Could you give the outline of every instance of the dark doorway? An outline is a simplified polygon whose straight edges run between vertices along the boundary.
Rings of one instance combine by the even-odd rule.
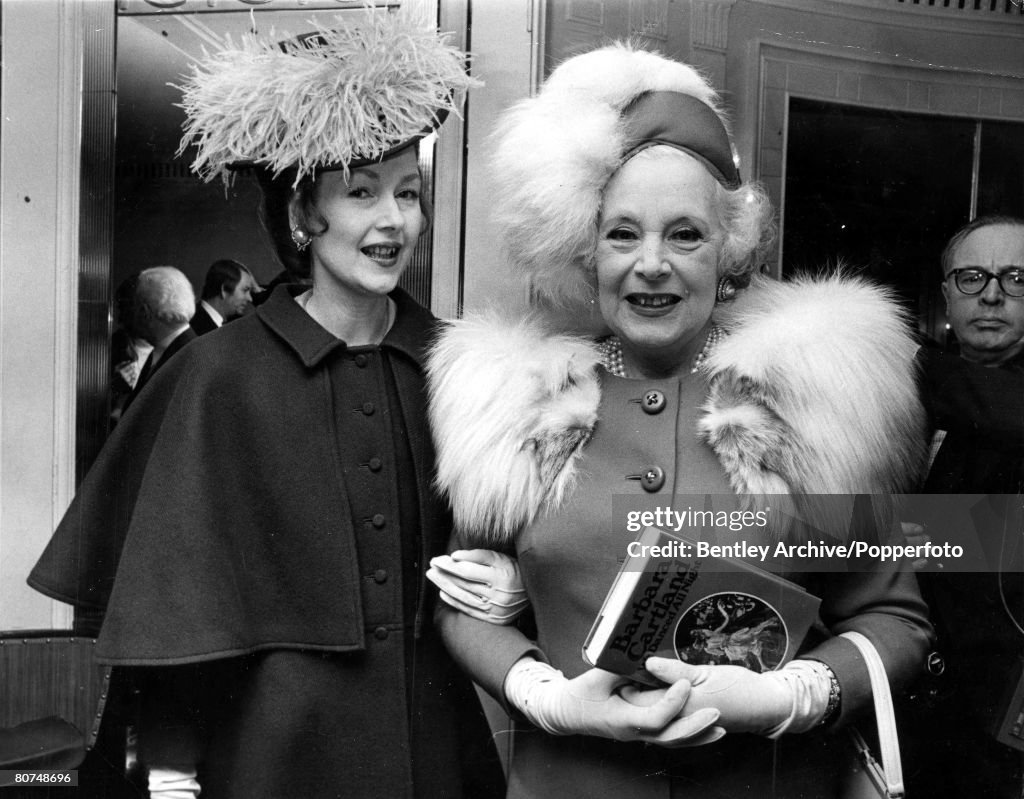
[[[939,255],[950,235],[979,213],[1024,213],[1024,125],[896,112],[791,98],[789,108],[782,248],[784,276],[802,272],[816,273],[840,264],[894,288],[918,322],[920,331],[940,341],[945,339],[944,305],[940,293]]]
[[[974,121],[899,113],[795,99],[790,100],[787,150],[783,248],[783,273],[816,272],[838,263],[894,288],[926,332],[934,332],[939,301],[939,256],[946,239],[970,217]]]

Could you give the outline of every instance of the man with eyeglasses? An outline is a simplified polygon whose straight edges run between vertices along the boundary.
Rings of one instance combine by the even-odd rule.
[[[1013,362],[1024,353],[1024,221],[1010,217],[984,217],[976,220],[957,233],[947,245],[942,256],[944,280],[941,288],[946,299],[949,322],[960,344],[961,357],[986,366],[999,366]]]
[[[1024,636],[1024,530],[1019,529],[1021,493],[1024,489],[1024,219],[1007,216],[978,217],[951,237],[941,256],[946,315],[959,345],[959,358],[922,348],[922,394],[936,432],[932,445],[933,458],[922,491],[927,494],[981,494],[968,501],[977,530],[1002,530],[982,542],[991,572],[957,572],[955,563],[940,571],[933,565],[919,574],[922,592],[930,606],[937,635],[937,651],[930,656],[926,669],[932,676],[918,685],[904,709],[907,796],[971,796],[1020,799],[1024,794],[1024,737],[997,736],[995,731],[1009,714],[1014,719],[1021,710],[1009,701],[1023,676]],[[934,541],[965,531],[926,530]]]
[[[1024,218],[1002,215],[980,217],[959,230],[949,241],[941,255],[942,291],[947,303],[946,314],[959,347],[959,358],[941,355],[935,348],[922,348],[922,394],[936,432],[932,445],[933,458],[924,488],[927,493],[1017,493],[1024,490]]]

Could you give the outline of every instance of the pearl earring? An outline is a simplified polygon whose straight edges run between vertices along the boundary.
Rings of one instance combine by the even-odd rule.
[[[310,244],[312,238],[308,232],[297,226],[293,226],[291,229],[291,237],[296,249],[300,252],[304,251]]]
[[[735,298],[737,291],[737,287],[732,278],[727,276],[720,279],[717,286],[716,295],[717,302],[728,302]]]

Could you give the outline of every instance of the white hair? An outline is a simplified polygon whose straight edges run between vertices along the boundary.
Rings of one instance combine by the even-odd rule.
[[[191,284],[183,272],[172,266],[155,266],[140,272],[136,289],[136,305],[147,317],[156,319],[166,324],[180,324],[189,322],[195,312],[195,295]]]

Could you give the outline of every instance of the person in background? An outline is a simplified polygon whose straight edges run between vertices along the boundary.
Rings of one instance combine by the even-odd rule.
[[[912,486],[923,459],[924,420],[913,377],[914,342],[896,302],[882,289],[850,277],[746,287],[771,236],[771,211],[763,188],[741,181],[718,95],[694,69],[655,54],[616,45],[571,58],[554,70],[538,95],[511,108],[496,132],[492,198],[506,255],[527,283],[536,305],[524,319],[487,315],[452,323],[440,336],[429,362],[431,419],[438,451],[438,480],[451,500],[458,535],[452,556],[436,559],[429,575],[444,591],[439,623],[451,651],[478,683],[516,716],[509,786],[511,797],[835,797],[847,758],[842,739],[831,733],[872,705],[865,661],[843,633],[860,632],[873,642],[897,691],[918,671],[932,633],[910,568],[893,562],[865,564],[863,571],[790,575],[822,600],[818,628],[783,669],[759,674],[738,665],[695,665],[657,657],[645,662],[662,687],[641,689],[615,674],[586,666],[579,653],[634,536],[611,517],[613,495],[669,501],[678,495],[789,495],[803,511],[815,505],[814,494],[890,494]],[[535,638],[501,618],[481,618],[473,567],[493,559],[487,548],[516,555],[536,625]],[[857,514],[852,533],[864,541],[886,539],[893,520]],[[766,543],[802,533],[779,526],[764,535]]]
[[[247,268],[239,262],[228,259],[214,261],[207,271],[200,299],[191,322],[191,326],[197,335],[203,335],[219,328],[226,322],[240,317],[253,309],[253,294],[259,291],[259,287],[255,279]]]
[[[152,345],[136,330],[134,322],[134,307],[135,289],[138,282],[138,273],[130,276],[120,283],[114,293],[112,314],[115,326],[111,339],[111,368],[110,424],[112,429],[119,420],[126,402],[137,382],[142,369],[152,349]]]
[[[152,798],[238,799],[496,796],[504,790],[499,762],[472,686],[448,656],[431,620],[436,599],[423,574],[429,558],[444,551],[452,522],[432,482],[434,454],[427,425],[422,365],[436,319],[396,286],[429,219],[416,143],[458,107],[472,80],[465,72],[465,56],[411,11],[368,11],[359,23],[338,16],[335,26],[283,44],[251,36],[199,62],[184,88],[186,142],[199,145],[194,169],[206,178],[225,177],[246,166],[261,175],[286,246],[307,265],[311,287],[279,286],[256,311],[191,344],[157,375],[109,440],[29,580],[32,586],[66,602],[105,609],[96,658],[135,675],[142,700],[138,745]]]
[[[1000,371],[1008,376],[1024,376],[1024,219],[1007,216],[990,216],[976,219],[955,234],[944,249],[941,260],[943,272],[942,292],[947,304],[947,317],[959,346],[959,355],[966,362]],[[981,441],[967,429],[950,431],[935,442],[936,452],[924,488],[931,493],[1017,493],[1024,487],[1019,436],[1008,435],[1010,428],[995,435],[1009,446],[1009,451],[997,441]],[[1021,395],[1013,391],[1010,400],[1020,403]],[[941,419],[937,421],[938,430],[944,430]]]
[[[942,291],[947,303],[947,317],[960,348],[958,357],[927,346],[922,352],[922,391],[934,431],[931,463],[922,491],[927,494],[975,494],[972,509],[989,570],[958,571],[952,562],[941,571],[924,563],[918,576],[936,628],[938,648],[929,659],[931,674],[904,707],[908,795],[936,797],[982,796],[993,799],[1017,799],[1024,794],[1024,753],[994,735],[1006,715],[1020,712],[1008,702],[1021,677],[1024,654],[1024,532],[1019,528],[1024,476],[1024,219],[1003,215],[978,218],[955,233],[941,254]],[[912,540],[946,535],[944,531],[906,524]]]
[[[142,270],[139,274],[133,297],[133,327],[152,347],[129,397],[124,406],[124,412],[132,404],[157,371],[197,336],[190,326],[190,321],[195,312],[195,298],[192,287],[185,274],[173,266],[157,266]]]

